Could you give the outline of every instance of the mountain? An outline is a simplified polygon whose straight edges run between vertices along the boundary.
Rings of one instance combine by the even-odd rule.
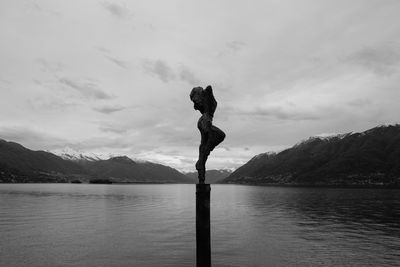
[[[174,169],[163,165],[149,162],[136,162],[126,156],[114,157],[106,160],[95,157],[88,157],[84,156],[76,157],[71,156],[62,158],[49,152],[41,151],[35,151],[28,149],[17,143],[7,141],[0,139],[0,182],[59,182],[82,181],[87,182],[94,179],[111,180],[112,182],[143,183],[192,183],[194,182],[181,173]]]
[[[400,125],[377,126],[362,133],[351,133],[327,137],[313,137],[279,153],[268,153],[257,155],[222,181],[226,183],[259,184],[302,185],[359,186],[400,186]]]
[[[194,183],[180,172],[172,168],[159,164],[148,162],[136,162],[125,156],[119,156],[104,160],[80,162],[89,172],[102,179],[109,179],[118,182],[150,183]]]
[[[63,159],[73,161],[92,161],[101,160],[106,158],[108,157],[98,155],[93,153],[87,153],[80,151],[78,151],[68,147],[63,148],[65,149],[60,150],[48,151],[62,158]]]
[[[78,174],[85,176],[88,172],[78,164],[70,161],[66,161],[59,157],[51,153],[43,151],[33,151],[28,149],[17,143],[7,141],[0,139],[0,182],[29,182],[33,181],[44,182],[66,182],[69,176],[71,178]]]
[[[231,170],[223,169],[221,170],[207,170],[206,173],[206,183],[208,183],[212,184],[217,183],[221,181],[225,178],[229,176],[232,172]],[[195,172],[191,172],[185,173],[186,176],[192,179],[197,182],[198,178],[198,174],[197,171]]]

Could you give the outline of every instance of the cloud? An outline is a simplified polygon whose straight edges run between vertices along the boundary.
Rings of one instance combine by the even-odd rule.
[[[246,45],[246,43],[239,41],[231,41],[225,43],[225,47],[217,54],[217,57],[222,57],[231,55],[243,49]]]
[[[102,46],[94,46],[95,49],[103,53],[107,54],[111,52],[110,50]]]
[[[126,109],[126,107],[118,105],[113,105],[115,106],[109,106],[95,107],[94,110],[101,113],[105,114],[109,114]]]
[[[99,137],[95,137],[71,144],[69,145],[71,148],[84,150],[85,151],[98,150],[107,149],[111,149],[111,153],[119,153],[124,149],[132,147],[131,140],[129,140],[125,138],[120,136],[115,138],[111,137],[101,137],[97,136]]]
[[[124,5],[116,4],[118,3],[103,2],[102,5],[110,14],[118,18],[122,19],[127,18],[130,14],[130,10]]]
[[[38,11],[42,11],[43,10],[41,6],[33,1],[29,1],[31,2],[27,2],[27,5],[33,9]]]
[[[99,126],[99,130],[101,130],[103,132],[109,133],[109,132],[118,134],[122,134],[127,132],[129,130],[123,127],[121,127],[110,125],[101,125],[103,126]]]
[[[7,85],[11,84],[11,82],[5,79],[0,78],[0,82],[4,84],[8,84]]]
[[[94,46],[94,48],[100,52],[103,56],[113,63],[117,65],[122,68],[127,69],[128,69],[128,62],[122,60],[117,58],[116,57],[111,55],[111,51],[108,49],[101,46]]]
[[[165,1],[150,5],[121,0],[79,1],[61,1],[56,5],[51,1],[35,1],[43,12],[35,12],[26,7],[26,1],[1,1],[6,11],[2,17],[1,70],[0,77],[10,82],[0,81],[0,89],[5,92],[0,99],[1,125],[24,125],[59,136],[73,142],[76,148],[107,153],[119,153],[128,149],[134,155],[152,146],[166,157],[182,156],[181,163],[196,160],[200,138],[196,124],[200,113],[194,111],[188,94],[193,86],[212,84],[218,104],[214,123],[227,133],[226,140],[211,155],[208,167],[228,167],[250,158],[255,154],[267,151],[268,147],[289,145],[316,133],[331,132],[343,132],[364,129],[378,123],[395,120],[400,108],[398,104],[400,76],[399,0],[387,4],[332,1],[317,1],[300,3],[265,1],[249,4],[242,1],[232,1],[228,9],[224,3],[215,0],[212,5],[189,3],[174,5]],[[45,14],[50,9],[61,12],[59,18]],[[18,31],[18,36],[7,26],[12,24]],[[22,11],[25,19],[16,20]],[[47,148],[45,140],[38,147]],[[133,106],[141,104],[140,108],[131,111]],[[239,21],[237,14],[245,15]],[[177,160],[174,166],[182,168]],[[179,152],[167,150],[175,147]]]
[[[194,86],[198,86],[200,83],[199,79],[196,78],[194,74],[191,70],[184,66],[183,66],[180,72],[179,77],[182,81],[186,81],[187,82],[191,85]]]
[[[123,137],[106,137],[96,136],[80,141],[73,141],[61,138],[36,129],[31,127],[22,126],[16,125],[18,126],[0,126],[0,138],[9,141],[17,142],[30,149],[37,150],[52,150],[61,149],[65,147],[70,147],[76,150],[89,151],[103,150],[106,149],[113,153],[120,153],[128,147],[132,147],[131,141]]]
[[[75,81],[69,78],[58,78],[58,81],[66,86],[75,90],[82,94],[85,97],[89,99],[94,99],[98,100],[105,99],[110,99],[114,97],[104,92],[100,89],[98,88],[97,84],[96,84],[92,82],[85,82]]]
[[[54,73],[62,71],[66,68],[65,67],[61,62],[55,61],[50,61],[43,58],[37,58],[36,61],[41,67],[41,69],[43,72],[47,72]]]
[[[64,146],[69,143],[67,140],[52,135],[45,132],[24,126],[0,126],[0,138],[10,141],[16,142],[31,149],[37,150],[52,149],[56,149]]]
[[[111,56],[106,56],[106,58],[110,60],[110,61],[114,63],[120,67],[126,69],[128,69],[128,63],[124,61]]]
[[[347,57],[345,60],[351,63],[359,65],[376,73],[377,74],[386,75],[390,75],[396,72],[396,69],[400,62],[400,50],[398,47],[387,45],[380,45],[382,46],[368,47],[364,47]]]
[[[168,82],[175,79],[175,75],[174,72],[170,66],[165,62],[161,60],[150,60],[146,59],[148,60],[144,60],[143,65],[144,70],[148,73],[156,76],[161,80],[164,82]]]
[[[174,69],[168,64],[162,60],[155,60],[145,59],[142,65],[146,73],[157,76],[157,77],[164,82],[168,82],[177,79],[188,83],[193,86],[199,85],[200,83],[199,79],[195,75],[187,66],[183,65],[178,67],[179,71]]]
[[[28,7],[32,10],[39,12],[43,13],[42,14],[54,16],[58,17],[62,15],[58,12],[53,10],[53,9],[46,7],[45,8],[41,5],[40,5],[34,1],[27,1],[26,3]]]
[[[316,114],[319,114],[314,110],[307,111],[292,109],[286,107],[280,106],[268,106],[266,107],[256,107],[251,109],[237,108],[228,108],[230,107],[225,108],[225,112],[232,112],[238,115],[242,115],[252,117],[254,116],[269,117],[281,120],[318,120],[322,117]]]
[[[69,100],[61,98],[62,97],[54,97],[49,95],[49,96],[34,97],[27,100],[27,104],[36,110],[60,110],[68,108],[77,105],[77,103],[74,103]]]
[[[243,42],[239,41],[230,41],[232,42],[227,42],[226,45],[228,48],[234,51],[238,51],[245,47],[247,45]]]
[[[351,106],[358,108],[359,107],[367,107],[372,105],[373,104],[371,100],[363,98],[359,99],[356,99],[348,102],[348,105]]]

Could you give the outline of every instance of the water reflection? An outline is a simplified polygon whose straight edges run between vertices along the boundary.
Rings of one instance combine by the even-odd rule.
[[[60,265],[73,266],[195,266],[194,185],[41,185],[0,185],[0,266],[56,266]],[[212,255],[213,266],[384,266],[398,266],[400,262],[400,195],[398,190],[291,188],[221,185],[213,185],[211,193]]]
[[[356,264],[362,266],[390,265],[397,266],[400,262],[400,253],[398,249],[400,245],[400,199],[399,190],[346,189],[300,188],[258,187],[240,187],[235,203],[237,220],[241,222],[232,224],[236,229],[245,230],[244,234],[239,232],[241,245],[237,245],[237,251],[244,250],[247,255],[250,249],[259,253],[252,261],[260,265],[264,262],[272,262],[276,265],[292,265],[296,266],[301,263],[307,265],[351,265]],[[245,228],[240,223],[245,223],[250,228]],[[218,241],[223,242],[223,235]],[[218,201],[223,202],[222,197]],[[250,235],[250,241],[246,240]],[[235,235],[233,230],[230,234]]]

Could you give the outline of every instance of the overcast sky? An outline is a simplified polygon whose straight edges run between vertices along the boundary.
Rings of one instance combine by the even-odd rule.
[[[397,123],[400,110],[400,0],[380,0],[246,1],[188,1],[112,1],[0,0],[0,138],[20,143],[33,150],[61,150],[66,147],[86,152],[120,155],[163,163],[184,171],[194,171],[200,137],[196,124],[200,114],[194,110],[188,95],[193,87],[212,85],[218,104],[213,123],[226,132],[227,136],[224,142],[213,151],[207,163],[208,168],[236,168],[258,153],[281,150],[313,135],[362,131],[384,123]]]

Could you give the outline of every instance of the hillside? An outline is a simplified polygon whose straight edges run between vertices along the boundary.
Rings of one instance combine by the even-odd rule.
[[[0,139],[0,182],[66,182],[69,176],[72,179],[77,173],[83,176],[88,174],[86,170],[76,163],[70,161],[66,161],[51,153],[43,151],[33,151],[28,149],[17,143],[7,141]]]
[[[263,154],[256,156],[229,176],[222,182],[229,183],[254,184],[308,185],[329,185],[352,186],[396,186],[400,185],[400,125],[393,125],[389,126],[379,126],[361,133],[351,133],[324,138],[320,137],[313,137],[277,154]]]
[[[80,161],[80,163],[87,170],[95,176],[102,179],[109,179],[116,182],[124,182],[128,183],[132,182],[137,183],[193,183],[186,176],[174,169],[163,165],[147,162],[136,162],[125,156],[120,156],[118,157],[114,157],[107,160],[88,161],[84,162]]]
[[[125,156],[111,158],[107,160],[103,160],[91,158],[90,160],[82,158],[77,159],[72,157],[69,159],[62,158],[49,152],[41,151],[35,151],[28,149],[17,143],[4,141],[0,139],[0,182],[14,183],[39,182],[69,182],[73,180],[79,180],[85,182],[95,179],[107,179],[114,182],[135,183],[193,183],[193,181],[181,173],[174,169],[163,165],[149,162],[136,162]]]

